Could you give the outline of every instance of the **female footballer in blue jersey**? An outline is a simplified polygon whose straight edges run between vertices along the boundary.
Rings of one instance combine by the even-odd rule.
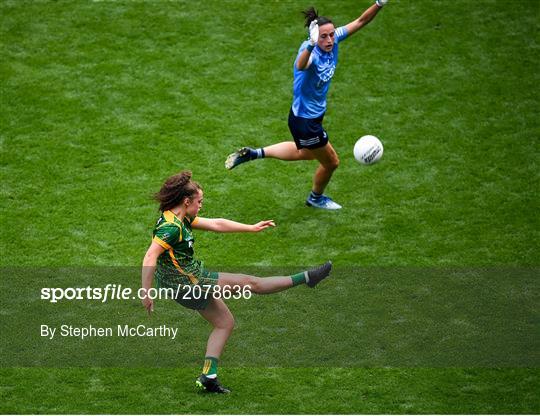
[[[175,300],[183,306],[197,310],[213,327],[208,340],[202,374],[196,379],[196,385],[206,391],[216,393],[229,393],[228,389],[222,387],[217,378],[217,364],[226,343],[234,327],[234,319],[223,299],[222,294],[234,292],[245,294],[247,289],[250,293],[264,294],[275,293],[302,284],[314,287],[329,275],[332,265],[328,262],[317,268],[290,276],[284,276],[261,278],[248,275],[208,271],[202,262],[194,257],[194,242],[193,229],[226,233],[231,232],[259,232],[275,225],[272,220],[261,221],[253,225],[245,224],[225,219],[210,219],[198,217],[203,201],[203,191],[199,184],[191,180],[191,172],[184,171],[167,179],[155,197],[160,205],[161,215],[153,231],[153,238],[144,258],[142,270],[142,287],[145,296],[141,301],[150,314],[153,309],[153,300],[147,295],[155,276],[160,287],[170,288],[179,295]]]
[[[306,205],[313,207],[332,210],[340,209],[342,207],[323,193],[339,163],[338,157],[333,147],[328,140],[328,136],[322,124],[327,105],[326,97],[338,60],[338,43],[356,33],[373,19],[388,0],[378,0],[357,19],[344,26],[336,28],[329,18],[318,15],[313,7],[303,12],[305,17],[305,26],[309,28],[309,39],[300,46],[294,65],[293,100],[289,115],[288,124],[294,141],[287,141],[257,149],[245,147],[228,156],[225,165],[227,169],[232,169],[242,163],[255,159],[267,157],[288,161],[317,159],[320,163],[313,177],[312,190],[306,201]]]

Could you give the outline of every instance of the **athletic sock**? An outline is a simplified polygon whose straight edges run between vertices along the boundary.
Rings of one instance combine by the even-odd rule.
[[[317,200],[321,198],[323,193],[319,194],[313,191],[311,191],[310,196],[312,199]]]
[[[216,378],[217,376],[218,358],[207,356],[205,359],[203,366],[202,374],[209,378]]]
[[[265,157],[265,153],[263,148],[260,148],[256,149],[252,149],[250,155],[250,160],[263,158]]]
[[[298,285],[307,283],[308,279],[307,274],[307,272],[301,272],[291,276],[293,286],[297,286]]]

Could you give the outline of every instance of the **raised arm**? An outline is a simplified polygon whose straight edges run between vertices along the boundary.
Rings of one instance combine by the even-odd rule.
[[[349,37],[365,26],[375,17],[382,8],[389,0],[377,0],[375,4],[374,4],[364,11],[360,17],[346,25],[347,33]]]
[[[192,227],[196,229],[225,233],[230,232],[258,232],[270,227],[276,226],[273,220],[267,220],[259,222],[255,224],[245,224],[226,219],[218,218],[220,219],[210,219],[198,217],[196,221],[193,223]]]
[[[307,47],[302,52],[298,58],[296,64],[297,69],[302,71],[306,69],[310,66],[311,62],[310,58],[312,51],[317,43],[319,36],[319,31],[317,21],[312,21],[309,27],[309,43]]]

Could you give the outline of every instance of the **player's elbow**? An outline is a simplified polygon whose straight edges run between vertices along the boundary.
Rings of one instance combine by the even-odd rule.
[[[226,232],[228,231],[227,222],[226,220],[222,218],[217,218],[219,219],[215,219],[214,224],[213,231],[218,232]]]
[[[305,63],[303,59],[298,59],[295,65],[298,70],[303,71],[307,69],[309,65],[309,60],[305,61]]]

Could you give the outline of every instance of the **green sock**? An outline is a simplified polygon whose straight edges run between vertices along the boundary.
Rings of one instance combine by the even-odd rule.
[[[305,284],[307,279],[306,278],[306,272],[300,272],[302,273],[298,273],[291,276],[293,286],[296,286],[301,284]]]
[[[213,376],[217,375],[218,359],[218,358],[207,356],[205,359],[203,366],[202,374],[206,375],[207,376]]]

